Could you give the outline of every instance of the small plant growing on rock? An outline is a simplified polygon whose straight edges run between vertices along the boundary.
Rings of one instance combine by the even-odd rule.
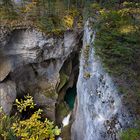
[[[32,108],[36,107],[35,106],[34,102],[33,101],[33,97],[28,95],[23,97],[25,98],[25,100],[21,99],[20,102],[17,98],[16,101],[16,105],[19,112],[26,111],[26,109],[27,107]]]
[[[85,72],[84,74],[84,78],[88,79],[89,77],[90,79],[91,74],[89,72]]]
[[[90,47],[91,46],[87,45],[84,50],[84,53],[85,61],[87,61],[89,56],[89,51]]]

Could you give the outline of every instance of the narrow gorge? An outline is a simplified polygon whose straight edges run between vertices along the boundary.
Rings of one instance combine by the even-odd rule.
[[[87,20],[84,30],[84,34],[81,32],[74,32],[68,31],[61,37],[46,37],[41,33],[31,29],[27,30],[22,29],[13,31],[7,34],[8,35],[3,34],[3,38],[1,50],[1,69],[0,76],[1,80],[0,87],[1,95],[0,102],[6,114],[10,114],[14,100],[28,93],[33,96],[37,106],[43,108],[45,116],[61,125],[63,120],[71,111],[72,115],[71,118],[70,125],[72,124],[71,132],[72,140],[115,140],[119,138],[119,134],[122,130],[131,126],[135,118],[127,109],[127,107],[122,103],[123,95],[121,95],[117,89],[117,87],[103,67],[99,57],[95,55],[94,48],[94,41],[96,38],[96,32],[90,26],[90,24]],[[70,129],[67,128],[67,134],[70,134]],[[75,106],[74,107],[74,99],[75,100]],[[82,34],[83,36],[83,43],[82,40]],[[80,55],[80,50],[82,51]]]
[[[36,0],[31,1],[25,0],[9,0],[0,2],[1,9],[0,14],[1,17],[0,22],[0,123],[0,140],[140,140],[140,118],[140,100],[139,96],[140,90],[139,84],[140,80],[140,65],[139,30],[140,12],[139,8],[140,4],[137,0],[134,2],[114,0],[114,1],[95,0],[87,1],[49,1]]]

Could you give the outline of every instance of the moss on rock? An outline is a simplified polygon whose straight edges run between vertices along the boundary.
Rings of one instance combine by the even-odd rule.
[[[58,93],[67,82],[69,78],[64,72],[61,72],[60,75],[60,82],[58,88]]]
[[[69,125],[64,127],[63,129],[62,127],[61,135],[62,139],[65,140],[71,140],[71,125],[69,123]]]
[[[57,117],[57,121],[60,125],[65,116],[67,116],[70,111],[69,108],[65,102],[61,101],[57,106],[57,112],[56,113]]]

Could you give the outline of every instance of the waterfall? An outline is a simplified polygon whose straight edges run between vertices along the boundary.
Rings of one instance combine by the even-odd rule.
[[[94,42],[96,34],[96,32],[91,28],[90,27],[89,21],[85,23],[84,31],[83,46],[80,61],[80,70],[77,85],[77,102],[75,114],[75,119],[74,121],[71,129],[72,133],[72,140],[118,140],[120,132],[125,128],[129,127],[132,119],[123,103],[122,102],[122,97],[123,97],[118,91],[116,87],[108,73],[105,71],[99,58],[95,55],[94,46]]]
[[[71,114],[71,111],[63,120],[62,122],[63,126],[64,127],[68,125],[69,125],[70,118]]]

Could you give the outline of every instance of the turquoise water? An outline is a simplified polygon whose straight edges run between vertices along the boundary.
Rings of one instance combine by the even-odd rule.
[[[66,95],[65,95],[64,99],[68,105],[71,110],[74,108],[74,104],[77,92],[76,89],[76,84],[74,87],[70,88],[66,91]]]

